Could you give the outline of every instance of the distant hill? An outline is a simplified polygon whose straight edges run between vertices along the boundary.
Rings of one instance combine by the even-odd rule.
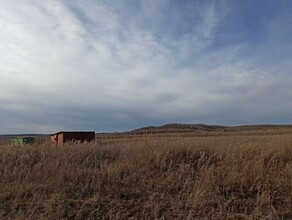
[[[291,128],[292,130],[292,125],[251,125],[229,126],[213,125],[199,124],[188,124],[170,123],[172,124],[167,124],[160,126],[151,126],[135,129],[127,133],[136,134],[147,134],[154,133],[152,134],[163,133],[179,133],[194,132],[199,133],[203,132],[222,131],[227,131],[231,132],[240,131],[261,130],[276,129],[287,128]]]
[[[45,137],[43,138],[48,137],[50,136],[47,134],[6,134],[4,135],[0,135],[0,140],[7,140],[17,137]]]
[[[131,135],[136,134],[153,134],[174,133],[192,133],[215,132],[213,131],[221,132],[229,132],[252,131],[263,131],[267,130],[286,129],[292,129],[292,125],[251,125],[229,126],[214,125],[200,124],[190,124],[172,123],[159,126],[152,126],[144,127],[124,132],[116,132],[96,133],[96,137],[101,136],[110,136],[115,135],[113,136],[129,134]],[[43,138],[49,137],[49,134],[7,134],[3,135],[0,135],[0,140],[8,140],[15,137],[20,137],[31,136]]]
[[[192,132],[203,132],[219,130],[223,130],[227,128],[226,126],[215,125],[197,124],[188,124],[170,123],[172,124],[167,124],[160,126],[150,126],[137,129],[130,131],[130,133],[140,134],[141,133],[170,133],[177,132],[175,133]]]

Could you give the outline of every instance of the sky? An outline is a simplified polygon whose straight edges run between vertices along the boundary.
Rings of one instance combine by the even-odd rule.
[[[139,127],[169,123],[198,123],[228,125],[255,124],[292,124],[292,0],[284,0],[145,0],[0,0],[0,134],[17,133],[52,133],[62,130],[93,130],[97,132],[130,130]]]

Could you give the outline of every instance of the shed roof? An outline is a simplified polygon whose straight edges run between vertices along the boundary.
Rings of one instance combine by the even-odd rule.
[[[77,133],[75,134],[80,133],[95,133],[95,131],[61,131],[53,134],[50,135],[52,136],[53,135],[57,135],[63,133]]]

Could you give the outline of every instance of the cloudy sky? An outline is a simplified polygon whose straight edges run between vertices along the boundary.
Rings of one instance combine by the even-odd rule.
[[[122,131],[149,125],[158,125],[171,122],[219,124],[228,125],[270,123],[285,124],[292,123],[292,0],[286,0],[220,0],[216,1],[199,0],[38,0],[0,0],[0,134],[30,132],[45,133],[68,130]]]

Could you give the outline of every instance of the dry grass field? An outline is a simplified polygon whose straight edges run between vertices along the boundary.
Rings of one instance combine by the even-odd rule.
[[[151,136],[152,135],[97,139],[95,143],[79,144],[69,144],[60,148],[50,146],[49,143],[19,147],[6,144],[0,146],[0,219],[264,219],[292,219],[292,130],[285,130],[219,133],[188,135]]]

